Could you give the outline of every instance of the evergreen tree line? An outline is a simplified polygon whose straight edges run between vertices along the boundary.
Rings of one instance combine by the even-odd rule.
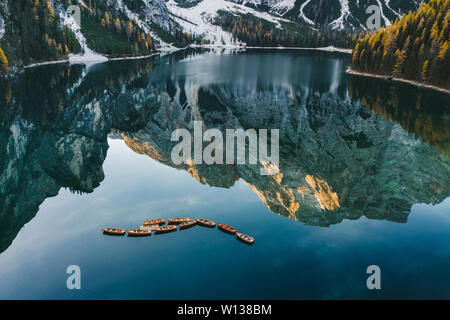
[[[354,49],[351,64],[351,69],[378,74],[391,75],[407,79],[433,84],[444,87],[450,88],[450,53],[449,42],[450,28],[450,0],[431,0],[430,2],[420,7],[418,11],[414,13],[410,12],[392,25],[381,29],[375,33],[367,34],[359,39]]]
[[[152,37],[141,29],[137,24],[122,13],[117,11],[109,5],[107,0],[90,0],[85,2],[88,8],[80,5],[82,16],[82,29],[87,41],[88,46],[94,50],[101,53],[112,56],[131,55],[145,55],[154,51],[157,45]],[[185,47],[196,39],[187,33],[180,31],[175,22],[172,22],[171,32],[166,32],[158,26],[153,24],[151,28],[162,40],[168,43],[172,43],[178,47]],[[125,0],[124,3],[128,8],[138,11],[143,10],[145,4],[140,0]]]
[[[194,34],[190,34],[186,32],[183,32],[182,28],[173,20],[171,20],[170,27],[170,33],[164,30],[156,24],[151,24],[151,28],[158,36],[161,40],[167,43],[170,43],[176,47],[183,48],[193,43],[201,43],[202,39],[202,36],[197,36]]]
[[[333,45],[337,47],[346,48],[353,48],[356,43],[358,37],[354,34],[326,29],[317,31],[305,25],[294,22],[281,22],[281,28],[277,27],[274,23],[268,21],[254,16],[250,14],[240,15],[236,15],[219,9],[218,15],[214,22],[215,24],[220,26],[225,30],[232,33],[234,41],[240,40],[250,46],[270,47],[274,46],[295,47],[321,47]]]

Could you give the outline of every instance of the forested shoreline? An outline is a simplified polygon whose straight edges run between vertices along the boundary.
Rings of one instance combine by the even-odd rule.
[[[358,40],[352,55],[351,70],[381,75],[387,75],[450,89],[450,50],[449,46],[450,22],[450,0],[431,0],[428,4],[422,5],[416,13],[411,12],[405,15],[391,26],[380,29],[377,33],[367,34]]]

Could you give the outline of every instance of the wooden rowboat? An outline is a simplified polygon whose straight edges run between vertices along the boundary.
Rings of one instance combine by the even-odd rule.
[[[241,241],[248,244],[254,244],[255,240],[253,237],[237,232],[236,234],[236,238]]]
[[[150,236],[151,234],[151,230],[132,229],[131,229],[129,230],[127,230],[128,236],[131,237],[139,237]]]
[[[160,234],[165,233],[172,232],[177,230],[177,226],[173,225],[167,225],[169,226],[164,226],[156,229],[154,230],[155,234]]]
[[[197,221],[195,220],[189,220],[191,221],[184,222],[179,225],[180,229],[180,230],[189,228],[197,224]]]
[[[224,232],[232,234],[236,234],[237,230],[235,228],[225,224],[219,223],[218,225],[218,229]]]
[[[159,225],[141,225],[139,229],[141,230],[150,231],[150,232],[160,227]]]
[[[172,219],[168,219],[168,224],[180,224],[182,223],[191,221],[191,219],[187,218],[170,218]]]
[[[144,222],[143,224],[144,226],[155,225],[161,225],[165,224],[165,219],[152,219],[154,220],[149,220]]]
[[[121,236],[125,235],[125,229],[115,228],[114,228],[108,227],[110,228],[103,228],[103,232],[104,234],[113,235]]]
[[[215,227],[216,223],[212,221],[204,219],[196,219],[196,220],[200,225],[213,228]]]

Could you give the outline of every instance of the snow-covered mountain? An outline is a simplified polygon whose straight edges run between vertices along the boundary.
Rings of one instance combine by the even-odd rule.
[[[203,0],[195,2],[191,0],[168,0],[166,3],[169,11],[172,15],[177,23],[182,26],[183,30],[191,34],[199,35],[203,35],[204,42],[213,45],[240,45],[240,41],[235,41],[230,33],[225,31],[218,25],[213,22],[217,18],[219,11],[223,11],[238,15],[245,15],[249,14],[253,16],[270,22],[281,28],[280,22],[286,22],[290,20],[277,16],[267,12],[260,11],[246,5],[254,4],[257,0],[241,1],[242,5],[231,1],[223,0]],[[190,6],[185,4],[190,2]]]
[[[184,13],[186,18],[191,19],[197,18],[205,7],[209,8],[208,12],[210,15],[212,10],[229,10],[230,6],[223,3],[229,2],[266,12],[275,17],[280,17],[294,21],[304,23],[314,27],[326,27],[336,30],[357,30],[366,29],[365,23],[370,14],[366,14],[366,10],[369,6],[374,5],[380,8],[380,16],[382,25],[389,25],[391,20],[392,21],[411,10],[416,10],[423,1],[421,0],[309,0],[228,0],[224,1],[194,0],[168,0],[168,7],[170,12],[176,11],[175,6],[184,7]],[[187,7],[186,3],[191,3]]]
[[[166,5],[174,20],[182,27],[184,31],[198,36],[202,35],[207,42],[216,45],[234,45],[241,42],[246,42],[241,39],[236,39],[236,32],[232,33],[222,25],[218,24],[216,20],[225,12],[237,17],[246,17],[250,15],[264,21],[275,24],[278,29],[288,32],[292,32],[292,28],[286,28],[283,23],[288,22],[314,30],[320,30],[352,32],[358,32],[368,29],[367,20],[373,14],[365,12],[369,6],[375,6],[379,8],[381,26],[387,26],[407,12],[416,10],[424,1],[420,0],[295,0],[166,0]],[[305,29],[301,29],[299,33],[305,33]],[[284,45],[276,42],[272,45]],[[246,30],[251,33],[256,30]],[[239,23],[233,22],[234,26]],[[232,25],[228,29],[233,29]]]

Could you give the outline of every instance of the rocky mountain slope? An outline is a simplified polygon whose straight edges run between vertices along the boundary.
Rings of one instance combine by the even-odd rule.
[[[336,30],[354,31],[367,30],[366,21],[370,15],[365,12],[369,6],[374,5],[380,8],[380,16],[382,26],[390,25],[391,22],[400,17],[411,10],[416,10],[423,1],[419,0],[404,0],[400,1],[392,0],[226,0],[230,2],[240,5],[233,7],[225,3],[225,1],[205,0],[168,0],[168,7],[170,12],[175,13],[190,21],[200,17],[204,12],[210,17],[219,10],[224,10],[241,14],[242,10],[240,6],[242,6],[257,9],[258,14],[251,10],[251,14],[258,16],[261,12],[265,12],[269,14],[274,18],[282,18],[297,22],[306,24],[314,28],[328,28]]]
[[[380,18],[380,26],[387,26],[407,12],[417,10],[421,3],[427,1],[417,0],[265,0],[167,0],[166,5],[173,19],[182,27],[184,32],[201,37],[205,43],[222,46],[238,45],[243,43],[260,46],[322,46],[331,45],[345,47],[353,47],[353,43],[342,41],[342,35],[349,32],[356,33],[368,30],[367,20],[372,14],[365,11],[370,5],[379,8]],[[293,39],[301,34],[314,39],[327,38],[323,43],[306,41],[306,39],[283,41],[284,38]],[[252,41],[251,37],[264,37],[264,34],[274,35],[270,40],[262,41]],[[222,22],[224,15],[229,15],[227,23]],[[232,21],[231,16],[241,21]],[[253,25],[258,25],[257,30]]]
[[[416,10],[422,1],[420,0],[404,0],[400,1],[386,0],[252,0],[248,1],[244,0],[229,0],[265,10],[273,14],[278,15],[292,19],[299,19],[311,25],[320,26],[328,26],[332,28],[365,28],[364,23],[368,16],[365,12],[366,8],[372,5],[379,6],[383,24],[388,24],[390,20],[394,20],[410,10]]]
[[[370,4],[380,8],[382,25],[388,25],[407,11],[417,9],[421,1],[415,0],[215,0],[49,0],[29,2],[25,0],[0,0],[0,47],[6,57],[8,68],[0,67],[0,72],[14,71],[23,66],[37,62],[69,59],[74,62],[93,61],[101,61],[113,57],[146,55],[156,52],[170,52],[182,47],[193,44],[220,46],[238,46],[243,44],[263,46],[326,46],[331,45],[351,48],[355,42],[341,38],[350,32],[357,32],[367,29],[365,22],[369,16],[365,11]],[[81,18],[81,26],[77,26],[76,19],[66,11],[70,5],[78,5]]]
[[[142,56],[157,52],[173,51],[177,47],[183,47],[189,43],[187,36],[171,17],[163,0],[69,0],[49,0],[29,2],[25,0],[0,0],[0,47],[5,54],[9,65],[9,69],[13,71],[23,66],[38,62],[69,59],[74,62],[97,61],[103,61],[107,58],[127,56]]]

